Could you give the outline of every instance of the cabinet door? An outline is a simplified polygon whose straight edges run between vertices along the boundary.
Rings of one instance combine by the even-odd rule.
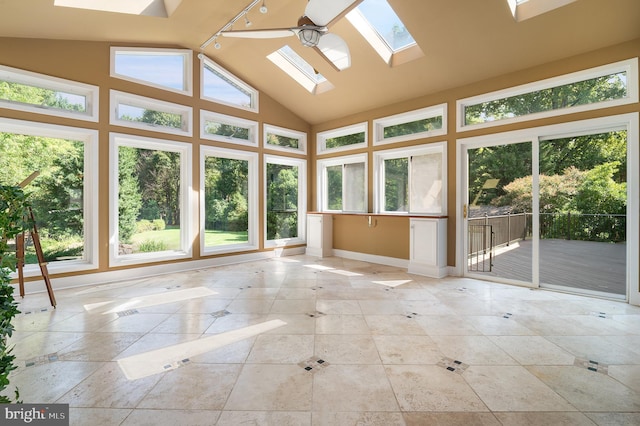
[[[411,260],[413,261],[430,265],[437,265],[438,253],[438,225],[436,220],[411,220]]]

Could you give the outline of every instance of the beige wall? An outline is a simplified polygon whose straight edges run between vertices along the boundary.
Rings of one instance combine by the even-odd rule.
[[[107,43],[0,38],[0,64],[99,86],[100,90],[100,122],[95,123],[45,116],[34,118],[32,114],[0,108],[0,116],[95,129],[99,131],[100,174],[99,179],[99,268],[96,272],[108,270],[108,134],[113,131],[152,137],[164,137],[151,132],[109,125],[109,89],[115,89],[194,107],[194,137],[171,136],[170,139],[193,143],[193,173],[194,191],[199,190],[199,147],[204,144],[222,146],[226,144],[199,140],[199,108],[259,121],[261,133],[263,122],[309,133],[308,173],[309,181],[308,202],[309,210],[317,210],[316,204],[315,133],[365,121],[369,121],[369,138],[373,133],[370,120],[447,102],[448,106],[448,135],[389,145],[385,145],[383,149],[444,141],[448,143],[448,265],[455,266],[456,224],[454,214],[456,210],[456,140],[460,138],[616,114],[640,111],[639,103],[629,105],[567,115],[461,133],[456,132],[455,110],[456,100],[634,57],[640,56],[640,39],[575,57],[560,59],[556,62],[437,93],[317,125],[311,126],[264,94],[260,93],[260,113],[258,114],[199,100],[199,61],[194,53],[194,96],[190,97],[144,86],[109,77],[109,49],[111,45]],[[404,259],[409,258],[409,217],[376,216],[377,227],[368,227],[367,215],[334,215],[334,247],[343,250]],[[373,170],[369,166],[369,212],[373,211]],[[369,147],[352,152],[367,152],[372,166],[374,149],[370,140]],[[260,201],[260,235],[263,235],[263,197],[261,192]],[[201,259],[199,244],[195,245],[193,259]],[[264,148],[245,148],[264,154]],[[262,193],[263,182],[261,177],[260,188]],[[176,46],[151,46],[156,47],[180,47]],[[233,148],[244,149],[234,144]]]

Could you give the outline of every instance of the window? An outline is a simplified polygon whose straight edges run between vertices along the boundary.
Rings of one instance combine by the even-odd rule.
[[[33,113],[98,122],[99,87],[57,78],[0,65],[0,107]]]
[[[572,3],[577,0],[507,0],[510,9],[515,20],[519,22],[542,14]]]
[[[85,0],[54,0],[54,5],[58,6],[85,9],[102,11],[138,15],[144,16],[169,17],[181,2],[181,0],[170,2],[166,2],[163,0],[122,0],[118,1],[108,0],[95,0],[88,2]]]
[[[203,55],[198,55],[201,60],[201,97],[203,99],[255,112],[259,112],[259,92],[230,73]]]
[[[403,148],[374,152],[376,183],[376,213],[396,213],[446,215],[446,143],[442,142],[411,148]]]
[[[373,124],[374,132],[374,145],[378,145],[435,136],[443,135],[447,133],[447,113],[446,115],[447,104],[439,105],[383,118],[374,120]]]
[[[265,155],[265,187],[266,222],[265,226],[266,232],[266,247],[282,246],[290,244],[303,243],[305,239],[306,199],[306,160],[268,155]]]
[[[357,124],[318,133],[316,137],[317,141],[317,153],[321,154],[329,151],[334,152],[363,148],[367,147],[367,122]]]
[[[317,163],[318,183],[318,205],[321,211],[352,212],[367,212],[367,154],[359,154],[357,155],[321,160]]]
[[[386,63],[395,66],[422,57],[423,53],[401,20],[386,0],[365,0],[345,16]]]
[[[334,88],[334,87],[326,78],[316,71],[312,65],[307,62],[290,47],[286,44],[285,46],[268,55],[267,58],[312,94],[319,94],[325,92]]]
[[[59,273],[98,268],[98,208],[97,190],[98,168],[97,152],[98,144],[98,132],[93,130],[0,118],[0,183],[4,185],[17,185],[36,171],[40,173],[25,189],[31,202],[38,229],[44,256],[50,272]],[[25,261],[26,265],[25,272],[27,276],[39,274],[38,262],[32,242],[27,241]]]
[[[110,97],[111,106],[110,111],[110,124],[140,129],[187,136],[192,136],[192,111],[190,107],[117,91],[111,90]]]
[[[265,148],[284,151],[301,153],[306,154],[306,133],[298,131],[283,128],[267,124],[264,124],[264,138]]]
[[[457,124],[458,132],[473,128],[479,128],[597,109],[638,102],[638,58],[632,59],[540,81],[457,101],[459,120]]]
[[[258,122],[247,120],[231,116],[220,114],[208,111],[201,110],[200,118],[201,126],[201,138],[206,139],[246,145],[257,145],[258,129]]]
[[[192,51],[187,49],[137,48],[123,47],[111,47],[111,76],[145,85],[188,95],[192,95]]]
[[[258,169],[258,160],[257,153],[251,153],[204,146],[201,149],[201,250],[203,254],[244,250],[257,249]]]
[[[190,233],[193,207],[190,199],[191,179],[191,144],[117,134],[110,134],[111,159],[110,198],[110,265],[118,265],[161,261],[171,259],[180,259],[190,256],[193,239]]]

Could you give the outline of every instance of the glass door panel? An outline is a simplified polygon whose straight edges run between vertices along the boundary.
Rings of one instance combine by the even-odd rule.
[[[626,130],[540,141],[540,205],[539,210],[540,232],[540,250],[539,266],[541,286],[568,287],[575,291],[600,292],[626,296],[626,251],[627,161]]]
[[[524,142],[501,145],[486,146],[467,149],[468,163],[468,203],[466,218],[466,272],[509,280],[529,283],[533,282],[532,263],[532,142]]]

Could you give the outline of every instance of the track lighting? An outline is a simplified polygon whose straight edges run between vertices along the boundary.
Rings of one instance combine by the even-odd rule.
[[[220,49],[221,47],[220,43],[216,41],[214,45],[215,50],[216,49]]]
[[[260,6],[259,10],[262,14],[266,14],[268,11],[268,10],[265,4],[265,0],[263,0],[261,7]]]
[[[250,22],[249,20],[246,14],[246,12],[244,18],[245,22],[245,26],[248,27],[250,27],[252,24],[251,20]]]
[[[221,28],[202,44],[200,48],[205,49],[209,45],[213,43],[216,49],[220,49],[220,44],[216,41],[221,32],[226,31],[233,28],[233,25],[240,19],[244,18],[245,26],[248,27],[252,25],[252,23],[248,18],[248,12],[261,1],[259,0],[252,0],[250,4],[242,10],[233,18],[229,21]],[[265,4],[266,0],[262,0],[262,4],[259,9],[261,13],[265,14],[268,10]],[[3,0],[0,0],[1,4]]]

